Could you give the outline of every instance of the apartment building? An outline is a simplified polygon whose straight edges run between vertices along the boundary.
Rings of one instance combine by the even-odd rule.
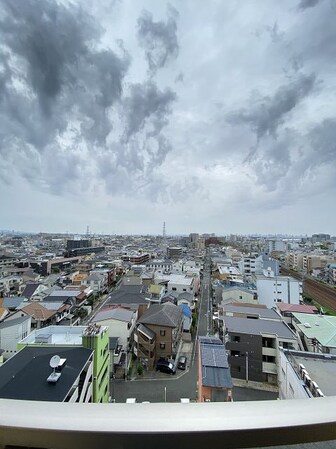
[[[33,401],[64,402],[80,402],[84,403],[93,402],[93,365],[94,351],[83,347],[65,347],[56,345],[51,347],[42,346],[26,346],[0,367],[0,398]],[[50,360],[57,361],[57,365]],[[56,367],[51,368],[51,364]]]
[[[302,282],[289,276],[275,276],[273,271],[264,270],[264,275],[255,275],[255,281],[257,289],[258,299],[259,303],[271,308],[278,303],[299,304],[302,299]]]
[[[279,379],[279,399],[307,399],[311,398],[336,395],[336,386],[335,382],[336,374],[336,355],[312,353],[312,352],[287,350],[281,349],[280,354]]]
[[[109,349],[109,338],[106,326],[99,326],[94,324],[89,326],[51,326],[36,330],[23,339],[18,343],[17,350],[27,347],[42,347],[81,347],[93,350],[93,370],[92,393],[92,402],[108,402],[109,398],[109,380],[110,376]]]
[[[279,319],[269,319],[266,315],[262,318],[250,317],[250,318],[223,316],[226,347],[229,353],[228,358],[232,377],[260,382],[268,382],[276,385],[278,376],[279,350],[280,346],[286,348],[298,349],[298,343],[295,335],[286,324]]]

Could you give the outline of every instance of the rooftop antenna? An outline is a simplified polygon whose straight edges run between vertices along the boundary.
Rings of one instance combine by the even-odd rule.
[[[50,360],[49,364],[52,369],[53,367],[53,371],[47,379],[47,382],[50,383],[56,383],[59,378],[61,375],[61,373],[57,372],[56,373],[56,369],[59,365],[61,360],[59,355],[54,355]]]

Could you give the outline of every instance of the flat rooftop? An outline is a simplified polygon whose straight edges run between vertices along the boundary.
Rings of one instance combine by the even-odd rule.
[[[88,335],[94,335],[94,333],[89,333],[86,331],[93,326],[50,326],[40,329],[34,331],[25,338],[18,343],[23,344],[30,345],[34,344],[39,345],[37,344],[58,345],[82,345],[82,338],[85,333]],[[107,326],[101,326],[100,330],[105,330]]]
[[[309,376],[313,381],[317,383],[322,392],[326,396],[336,396],[336,385],[335,381],[336,377],[336,356],[321,354],[321,355],[310,353],[298,352],[290,351],[291,358],[293,358],[297,364],[302,364],[307,371]]]
[[[262,319],[255,319],[236,317],[231,317],[223,316],[225,326],[229,332],[249,334],[256,335],[271,334],[276,335],[280,338],[287,339],[296,340],[294,333],[290,329],[284,322],[276,320]]]
[[[301,324],[295,324],[303,333],[306,337],[310,339],[315,338],[319,341],[322,346],[336,348],[336,317],[334,316],[321,315],[302,313],[293,313],[294,318]]]
[[[227,313],[236,313],[245,314],[251,316],[255,316],[261,318],[265,318],[275,320],[280,320],[282,319],[278,313],[272,309],[271,309],[264,307],[258,307],[242,306],[231,303],[232,304],[227,304],[223,306],[224,312]]]

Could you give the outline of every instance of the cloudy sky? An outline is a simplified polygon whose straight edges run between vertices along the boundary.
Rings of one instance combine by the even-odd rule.
[[[211,0],[146,1],[142,0],[59,1],[51,0],[0,0],[0,229],[53,232],[85,233],[87,224],[94,233],[161,233],[164,220],[168,234],[187,234],[191,232],[238,233],[281,233],[310,234],[316,232],[336,233],[336,97],[336,2],[332,0]]]

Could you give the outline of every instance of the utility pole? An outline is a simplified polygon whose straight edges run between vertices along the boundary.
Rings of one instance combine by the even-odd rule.
[[[248,369],[249,371],[248,360],[248,352],[246,352],[245,356],[246,354],[246,383],[248,383],[249,378],[249,374]]]

